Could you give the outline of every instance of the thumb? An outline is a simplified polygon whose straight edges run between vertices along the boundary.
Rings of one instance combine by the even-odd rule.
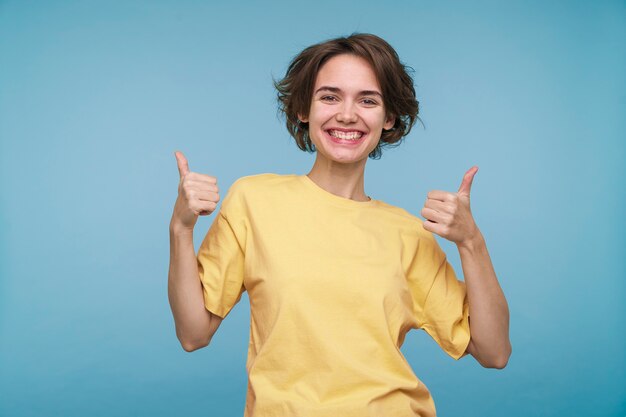
[[[179,151],[176,151],[175,154],[176,160],[177,158],[177,162],[180,178],[181,178],[186,175],[189,171],[188,161],[187,160],[183,153]]]
[[[477,165],[471,168],[464,174],[463,180],[459,188],[458,193],[459,194],[465,195],[469,197],[472,183],[474,177],[478,170],[478,169]]]

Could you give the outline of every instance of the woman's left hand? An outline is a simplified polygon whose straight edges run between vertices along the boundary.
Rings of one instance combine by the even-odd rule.
[[[467,171],[458,192],[454,193],[437,190],[430,191],[427,195],[427,199],[421,212],[422,216],[427,219],[423,223],[424,229],[440,236],[455,243],[460,246],[466,244],[471,241],[480,233],[474,221],[470,207],[470,192],[473,179],[478,169],[477,165]]]

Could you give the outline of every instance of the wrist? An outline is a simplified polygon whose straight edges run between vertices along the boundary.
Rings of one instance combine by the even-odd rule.
[[[458,243],[457,246],[459,250],[463,250],[467,251],[474,252],[482,246],[486,245],[485,244],[484,236],[482,234],[479,229],[476,229],[476,232],[469,237],[463,241]]]
[[[169,229],[170,235],[175,236],[186,236],[188,235],[193,236],[193,228],[189,228],[182,225],[174,221],[170,221]]]

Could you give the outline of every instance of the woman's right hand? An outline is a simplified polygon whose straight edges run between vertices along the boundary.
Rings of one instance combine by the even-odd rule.
[[[180,178],[178,193],[170,226],[174,229],[192,231],[197,221],[198,215],[210,215],[216,208],[219,198],[219,191],[216,178],[208,175],[196,173],[189,170],[188,162],[182,152],[176,151],[175,155],[177,162]]]

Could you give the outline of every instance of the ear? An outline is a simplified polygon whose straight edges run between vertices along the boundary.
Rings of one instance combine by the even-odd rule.
[[[395,116],[389,116],[386,120],[384,126],[382,127],[386,130],[387,130],[391,129],[395,124],[396,118]]]
[[[299,112],[298,114],[298,118],[301,122],[306,123],[308,122],[308,117],[303,117]]]

